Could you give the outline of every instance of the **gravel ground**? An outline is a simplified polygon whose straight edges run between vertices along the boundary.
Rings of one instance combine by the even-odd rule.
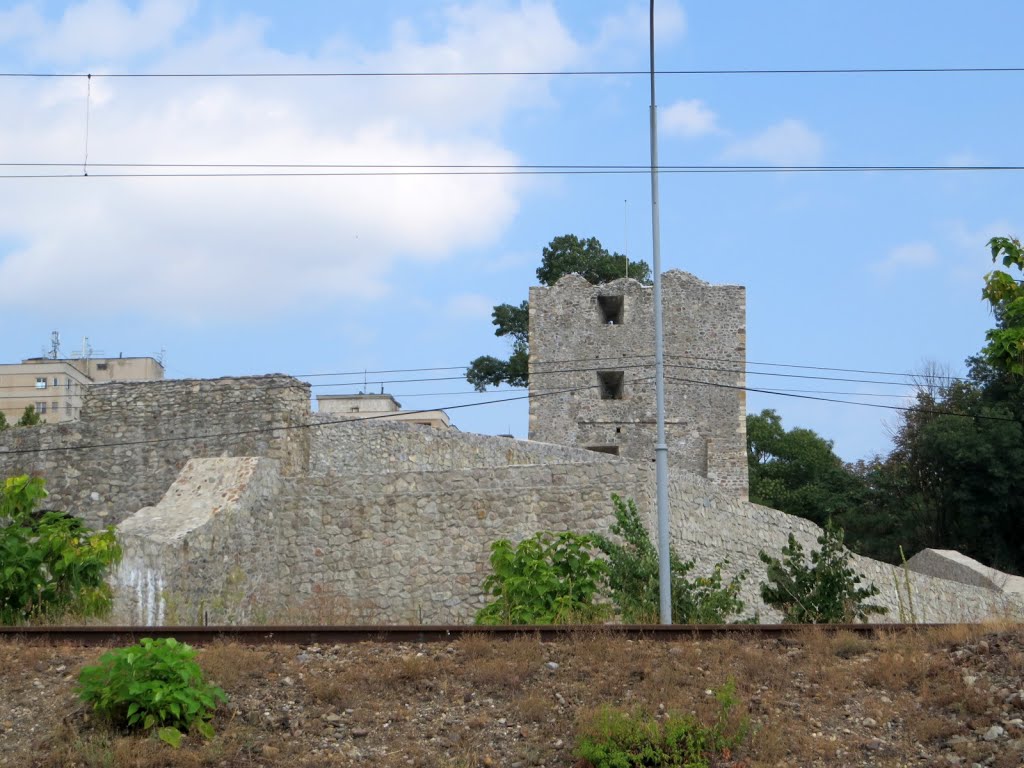
[[[1024,764],[1024,631],[1018,626],[937,628],[910,636],[827,634],[809,628],[784,639],[765,640],[753,636],[681,641],[630,640],[591,629],[552,643],[528,636],[506,641],[472,637],[450,643],[251,647],[220,642],[201,649],[198,659],[208,678],[224,687],[231,699],[212,720],[218,734],[211,742],[191,734],[176,751],[150,735],[120,733],[97,719],[75,698],[75,682],[81,666],[95,663],[104,649],[0,643],[0,766],[86,766],[160,768],[211,766],[411,766],[415,768],[585,766],[573,756],[578,731],[603,707],[694,715],[711,723],[717,712],[713,691],[732,679],[740,702],[734,716],[750,718],[750,736],[728,754],[713,756],[712,766],[985,766],[1019,768]]]

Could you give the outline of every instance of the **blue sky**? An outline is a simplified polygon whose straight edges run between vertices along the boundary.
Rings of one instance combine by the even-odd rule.
[[[86,335],[98,353],[148,356],[165,350],[169,377],[207,377],[275,372],[307,374],[462,366],[478,354],[507,352],[490,325],[490,306],[525,299],[544,245],[561,233],[598,237],[608,248],[650,259],[650,185],[646,175],[218,178],[98,178],[106,169],[94,165],[90,178],[0,179],[0,361],[38,355],[58,328],[70,354]],[[665,175],[661,178],[663,263],[713,282],[747,286],[749,386],[847,393],[823,396],[898,405],[905,386],[773,377],[754,372],[814,373],[753,364],[772,363],[903,372],[933,361],[962,373],[962,360],[979,349],[992,319],[979,298],[989,236],[1024,233],[1019,172],[882,173]],[[646,164],[649,82],[634,76],[492,78],[0,78],[0,163],[73,163],[65,169],[0,167],[0,173],[80,172],[86,149],[85,96],[89,88],[89,163]],[[0,71],[41,73],[640,70],[648,64],[646,2],[275,2],[86,0],[0,3]],[[665,165],[1018,165],[1023,73],[947,74],[659,76],[660,160]],[[1021,65],[1006,32],[1024,27],[1024,5],[1008,0],[980,3],[666,2],[658,4],[658,69],[993,67]],[[848,461],[887,451],[895,411],[753,394],[749,409],[777,408],[787,426],[809,426],[830,439]],[[483,402],[453,370],[366,376],[366,380],[438,379],[384,384],[408,409]],[[450,411],[461,429],[526,436],[526,404],[518,402]],[[363,376],[314,377],[318,392],[358,392]],[[890,377],[818,372],[836,378],[885,379]]]

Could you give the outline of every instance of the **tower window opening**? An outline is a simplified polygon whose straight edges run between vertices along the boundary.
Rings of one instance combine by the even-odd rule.
[[[592,445],[590,446],[586,446],[586,449],[594,452],[618,456],[620,454],[618,445]]]
[[[601,319],[604,324],[611,325],[618,325],[623,323],[624,305],[624,297],[621,295],[598,295],[597,300]]]
[[[624,371],[597,371],[601,399],[613,399],[618,400],[623,398],[624,378]]]

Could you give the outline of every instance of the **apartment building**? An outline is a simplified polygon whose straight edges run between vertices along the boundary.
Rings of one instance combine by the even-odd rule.
[[[79,417],[85,389],[95,383],[115,381],[150,381],[164,379],[164,369],[160,362],[151,357],[120,357],[112,358],[55,359],[47,358],[30,358],[15,364],[0,364],[0,410],[12,426],[22,415],[28,406],[34,406],[41,419],[51,424],[73,421]]]

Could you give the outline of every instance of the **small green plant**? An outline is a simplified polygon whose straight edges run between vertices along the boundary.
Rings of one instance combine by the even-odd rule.
[[[903,584],[901,589],[900,579],[894,569],[893,577],[897,600],[900,623],[918,623],[918,617],[914,605],[910,572],[902,545],[899,549],[902,567]]]
[[[219,702],[227,702],[227,696],[220,688],[204,682],[202,670],[194,660],[196,653],[191,647],[172,638],[143,638],[138,644],[104,653],[97,665],[83,668],[78,679],[78,694],[83,701],[91,704],[96,712],[117,727],[148,730],[155,727],[160,738],[172,746],[178,747],[183,734],[193,728],[207,738],[213,738],[214,731],[209,721]]]
[[[41,417],[33,405],[29,405],[25,409],[22,415],[16,423],[16,426],[21,427],[26,427],[39,425],[41,421]]]
[[[68,614],[84,617],[102,616],[111,610],[112,592],[105,580],[107,569],[120,560],[122,554],[112,527],[99,533],[89,529],[80,520],[60,512],[48,511],[36,516],[35,507],[47,495],[44,479],[24,475],[7,479],[0,491],[0,524],[7,522],[0,530],[0,624],[12,624],[34,619],[56,619]]]
[[[782,551],[782,560],[772,557],[761,551],[758,555],[767,567],[767,582],[761,583],[761,595],[765,603],[782,611],[785,623],[846,623],[854,621],[866,621],[870,615],[887,613],[887,608],[865,602],[880,593],[876,585],[860,586],[863,577],[848,566],[852,554],[843,547],[843,531],[829,522],[817,540],[822,549],[812,551],[808,565],[802,547],[792,533]]]
[[[715,758],[728,755],[745,740],[749,731],[749,718],[736,716],[734,709],[737,703],[734,681],[730,679],[714,693],[719,705],[718,718],[710,725],[702,723],[692,716],[671,714],[660,720],[648,713],[638,710],[631,713],[608,707],[603,708],[588,722],[583,725],[575,753],[588,768],[707,768]]]
[[[561,533],[540,532],[514,546],[508,539],[492,543],[490,562],[493,572],[486,577],[482,585],[484,592],[496,599],[477,613],[476,624],[499,625],[543,624],[596,621],[606,613],[606,607],[593,603],[607,569],[603,561],[594,558],[590,553],[595,544],[594,537],[566,531]]]
[[[622,539],[621,544],[602,536],[595,536],[597,546],[608,559],[608,585],[612,599],[626,623],[644,623],[657,621],[660,612],[659,565],[657,552],[639,515],[634,501],[612,494],[616,521],[610,531]],[[670,560],[673,622],[683,624],[720,624],[741,613],[745,605],[738,595],[746,575],[743,571],[724,584],[722,570],[728,561],[716,562],[710,575],[689,579],[689,574],[695,566],[694,560],[682,561],[671,547]]]

